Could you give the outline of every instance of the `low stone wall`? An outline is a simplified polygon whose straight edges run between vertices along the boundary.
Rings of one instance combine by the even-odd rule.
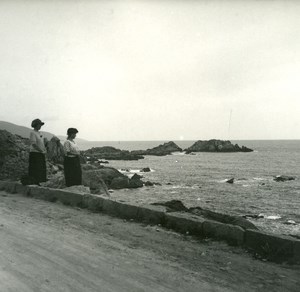
[[[17,182],[5,181],[0,181],[0,189],[10,193],[19,193],[27,196],[45,200],[52,202],[60,201],[64,204],[88,209],[94,212],[102,212],[125,219],[133,219],[139,221],[158,224],[185,234],[189,234],[204,237],[208,237],[226,241],[230,244],[244,247],[266,259],[274,261],[286,261],[290,263],[300,263],[300,241],[291,237],[274,235],[255,230],[245,229],[234,225],[221,223],[190,214],[178,212],[166,212],[166,208],[162,206],[146,205],[142,206],[120,202],[104,197],[98,195],[73,193],[68,191],[35,186],[24,186]]]

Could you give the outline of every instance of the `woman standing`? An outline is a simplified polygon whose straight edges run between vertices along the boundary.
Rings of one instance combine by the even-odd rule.
[[[30,133],[30,142],[29,165],[29,176],[33,178],[34,182],[38,184],[41,182],[46,182],[47,178],[46,177],[46,156],[45,158],[46,151],[46,147],[45,147],[43,134],[39,131],[44,124],[40,119],[36,119],[32,121],[31,126],[34,129]]]
[[[69,128],[67,131],[67,135],[68,135],[67,139],[64,144],[64,149],[65,153],[64,160],[64,170],[66,186],[81,185],[82,183],[82,174],[80,162],[80,152],[79,148],[75,142],[74,141],[75,138],[78,131],[76,128]]]

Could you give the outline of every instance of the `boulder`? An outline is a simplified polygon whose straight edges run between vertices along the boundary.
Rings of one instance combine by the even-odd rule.
[[[137,179],[141,179],[142,177],[142,176],[136,173],[131,177],[131,180]]]
[[[279,175],[275,177],[274,176],[274,181],[281,182],[289,181],[291,180],[295,180],[295,177],[283,175]]]
[[[234,145],[229,141],[213,139],[212,140],[204,141],[200,140],[194,143],[193,145],[186,149],[184,151],[188,154],[192,152],[249,152],[253,151],[253,150],[244,146],[241,147],[237,144]]]
[[[139,171],[144,172],[151,172],[151,169],[148,167],[144,167],[146,168],[143,168]]]
[[[43,186],[56,189],[62,189],[66,187],[64,175],[64,173],[60,171],[54,175],[50,177],[49,177],[47,182],[43,183]]]
[[[110,188],[114,189],[118,189],[129,188],[129,178],[124,176],[125,177],[117,177],[113,179],[110,185]]]
[[[112,167],[104,167],[102,168],[93,170],[83,171],[83,177],[86,176],[92,175],[93,172],[96,173],[97,177],[100,177],[108,187],[111,183],[114,178],[121,177],[127,177],[124,175],[116,169]]]
[[[100,170],[86,170],[88,171],[83,170],[82,173],[82,183],[84,186],[88,186],[90,189],[92,194],[102,194],[109,195],[109,194],[106,182],[107,181],[111,182],[113,178],[114,177],[109,177],[109,175],[110,174],[101,172],[101,168]]]
[[[143,184],[146,186],[152,186],[155,184],[149,181],[147,181]]]
[[[129,181],[129,188],[136,188],[143,187],[144,184],[142,180],[141,181],[141,177],[137,175],[138,176],[133,176]]]
[[[234,178],[232,178],[225,181],[228,183],[233,184],[234,182]]]
[[[54,163],[56,163],[63,164],[64,158],[64,151],[63,146],[60,141],[60,139],[54,136],[51,139],[51,140],[46,143],[47,152],[47,156],[48,160]]]
[[[124,177],[118,177],[114,178],[109,186],[110,188],[115,189],[132,188],[136,188],[143,187],[143,183],[140,178],[134,177],[130,179],[126,176],[122,176]]]

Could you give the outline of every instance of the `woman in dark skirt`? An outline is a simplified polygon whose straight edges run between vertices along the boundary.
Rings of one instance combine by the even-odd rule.
[[[46,151],[46,147],[45,147],[43,134],[39,131],[44,123],[40,119],[36,119],[32,121],[31,126],[34,130],[30,131],[30,144],[29,163],[29,167],[28,172],[29,176],[33,179],[34,183],[38,184],[41,182],[46,182],[47,178],[46,177],[46,156],[45,158]]]
[[[67,139],[64,144],[64,149],[65,153],[64,160],[64,170],[66,186],[81,185],[82,183],[82,174],[80,162],[80,152],[79,148],[75,142],[74,141],[75,138],[78,131],[76,128],[69,128],[67,131],[67,135],[68,135]]]

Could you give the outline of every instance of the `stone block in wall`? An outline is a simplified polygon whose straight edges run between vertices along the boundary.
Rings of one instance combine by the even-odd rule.
[[[138,211],[137,218],[139,220],[144,221],[155,224],[163,224],[164,226],[165,220],[165,216],[166,208],[162,206],[157,206],[150,205],[146,206],[140,206]]]
[[[171,213],[166,213],[165,216],[165,225],[166,227],[180,232],[185,234],[187,233],[200,236],[203,235],[203,230],[202,225],[204,221],[205,220],[197,216],[194,216],[190,214],[178,212],[173,212]]]
[[[250,230],[246,230],[245,235],[245,247],[249,248],[263,257],[270,260],[279,262],[285,260],[293,258],[294,254],[294,242],[297,241],[290,237],[271,234],[265,233],[260,231]]]
[[[5,185],[5,191],[9,193],[14,194],[16,193],[16,187],[17,183],[13,181],[7,181]]]
[[[57,193],[56,192],[57,190],[45,187],[42,187],[34,185],[32,185],[28,186],[29,189],[28,196],[52,202],[54,202],[58,201]]]
[[[83,197],[82,206],[87,208],[91,211],[96,212],[102,212],[103,210],[103,203],[105,199],[99,196],[91,194],[85,194]]]
[[[104,199],[103,202],[103,211],[106,213],[111,214],[109,215],[119,216],[119,213],[120,203],[116,201],[109,199]]]
[[[244,236],[245,232],[241,227],[229,224],[226,224],[214,221],[207,220],[202,223],[203,229],[203,235],[209,237],[224,240],[233,245],[242,245],[244,241]]]
[[[50,198],[55,198],[59,201],[66,205],[77,206],[82,206],[83,204],[83,200],[84,194],[80,193],[74,193],[69,191],[59,190],[51,190],[51,193]]]
[[[15,188],[16,193],[22,194],[24,195],[28,195],[30,191],[29,187],[25,185],[23,185],[20,183],[16,183]]]
[[[300,264],[300,240],[294,240],[293,243],[293,261],[296,263]]]
[[[2,191],[6,189],[6,185],[7,181],[0,180],[0,191]]]
[[[140,207],[136,205],[128,204],[120,202],[119,211],[121,217],[127,219],[136,219],[138,218],[138,214],[139,210]]]

